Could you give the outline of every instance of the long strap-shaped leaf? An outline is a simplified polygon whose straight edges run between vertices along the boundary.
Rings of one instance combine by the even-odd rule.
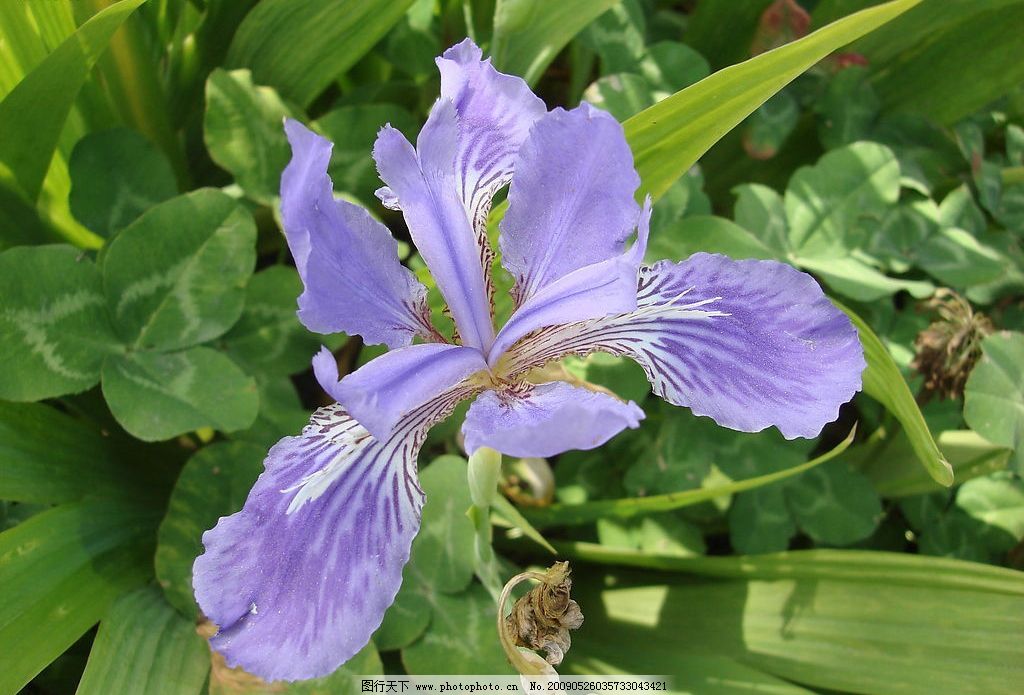
[[[916,5],[920,0],[896,0],[845,17],[803,38],[720,71],[656,104],[627,120],[624,125],[645,190],[658,198],[716,142],[769,98],[800,74],[835,50],[857,39]]]
[[[953,483],[953,469],[940,450],[930,431],[918,405],[889,352],[866,322],[849,309],[833,299],[833,303],[847,314],[857,329],[868,366],[862,375],[864,392],[879,402],[896,417],[905,430],[914,452],[934,480],[947,487]]]
[[[0,104],[0,175],[10,179],[30,201],[36,200],[56,148],[61,131],[80,89],[114,33],[128,16],[146,0],[122,0],[93,16],[61,44],[15,87]]]
[[[556,504],[546,508],[531,510],[524,510],[526,519],[537,529],[557,525],[585,524],[602,518],[615,517],[624,518],[645,514],[664,512],[696,504],[718,497],[760,487],[796,475],[828,461],[845,451],[853,440],[856,430],[852,430],[844,440],[830,451],[805,463],[780,471],[717,486],[644,497],[603,500],[571,505]]]

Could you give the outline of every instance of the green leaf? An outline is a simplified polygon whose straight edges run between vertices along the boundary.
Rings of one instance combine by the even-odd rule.
[[[1005,531],[1009,538],[1010,547],[1024,538],[1024,482],[1006,473],[973,479],[963,484],[957,492],[956,505],[974,519],[982,523]]]
[[[372,148],[381,127],[387,122],[410,137],[417,132],[419,125],[413,115],[401,107],[391,104],[359,104],[342,106],[332,110],[322,116],[315,122],[314,127],[334,143],[328,172],[337,191],[348,193],[367,203],[378,203],[373,192],[381,185],[372,155]]]
[[[882,404],[902,425],[919,460],[931,476],[942,485],[949,486],[954,482],[952,468],[939,449],[909,388],[893,358],[878,337],[864,321],[849,309],[836,302],[836,306],[847,314],[857,329],[867,363],[867,367],[862,376],[864,392]]]
[[[630,73],[618,73],[600,77],[584,91],[583,98],[595,106],[609,112],[618,120],[623,121],[654,104],[656,100],[649,83],[644,77]]]
[[[743,146],[748,155],[756,159],[769,159],[775,156],[785,143],[796,127],[800,116],[800,107],[795,97],[784,89],[775,94],[766,101],[746,120],[743,135]]]
[[[110,325],[104,299],[100,275],[92,261],[80,251],[64,244],[38,247],[15,247],[0,254],[0,352],[5,356],[0,362],[0,398],[19,401],[33,401],[83,391],[96,384],[104,356],[118,350],[117,339]]]
[[[491,52],[496,67],[504,72],[520,75],[530,84],[535,83],[548,65],[571,39],[592,21],[621,0],[566,0],[556,3],[545,2],[541,0],[497,0],[494,12],[494,27]]]
[[[788,247],[788,228],[784,200],[775,190],[760,184],[742,184],[731,191],[737,196],[734,211],[735,222],[754,236],[777,254],[783,254]],[[754,255],[752,257],[763,257]]]
[[[75,217],[87,227],[101,236],[108,237],[129,224],[151,207],[177,195],[177,186],[174,173],[166,157],[143,136],[129,129],[119,128],[87,135],[74,146],[68,165],[71,179],[70,208]]]
[[[102,617],[111,601],[124,592],[141,585],[151,576],[152,536],[156,520],[152,512],[108,501],[67,503],[40,513],[0,534],[0,584],[4,589],[0,596],[0,653],[5,655],[4,668],[0,670],[0,693],[15,693]]]
[[[283,120],[293,115],[272,88],[253,85],[251,71],[244,69],[228,71],[217,67],[206,81],[206,106],[203,123],[204,141],[212,159],[235,177],[237,183],[252,199],[270,205],[278,196],[280,177],[290,158],[290,150],[283,129]]]
[[[645,190],[658,198],[716,142],[775,93],[804,71],[838,48],[864,35],[915,5],[918,0],[896,0],[843,18],[803,38],[720,71],[664,100],[628,120],[624,125]]]
[[[295,268],[279,265],[264,269],[253,276],[246,287],[244,309],[238,321],[222,339],[225,350],[250,373],[259,373],[271,376],[284,376],[309,369],[311,358],[323,344],[332,349],[338,347],[345,339],[344,335],[322,336],[311,333],[302,326],[297,317],[297,299],[304,289]]]
[[[156,588],[148,587],[123,596],[113,604],[101,623],[76,695],[106,695],[110,693],[143,692],[149,695],[185,695],[201,693],[210,667],[209,648],[196,632],[193,622],[184,619],[170,607]]]
[[[982,343],[982,356],[970,375],[965,388],[964,418],[971,428],[993,443],[1013,450],[1011,461],[1018,473],[1024,473],[1024,370],[1024,334],[1005,331],[987,337]]]
[[[198,613],[192,589],[192,566],[195,559],[202,551],[202,534],[215,526],[220,517],[232,514],[240,510],[262,469],[267,450],[255,444],[237,441],[216,443],[203,448],[191,457],[182,470],[167,507],[167,511],[159,527],[154,565],[157,578],[168,602],[194,623]]]
[[[831,151],[823,156],[815,165],[798,169],[789,181],[785,196],[785,206],[789,227],[789,244],[796,256],[829,259],[863,246],[868,234],[868,225],[876,225],[888,207],[896,203],[899,195],[900,164],[889,148],[874,143],[862,142]]]
[[[291,379],[285,376],[269,377],[257,374],[255,378],[259,397],[259,408],[256,420],[248,429],[231,433],[230,437],[235,440],[252,442],[268,449],[283,437],[297,435],[308,422],[311,415],[302,405]]]
[[[123,22],[144,0],[122,0],[95,14],[45,58],[9,92],[0,104],[0,130],[4,135],[0,142],[0,170],[6,168],[13,182],[31,202],[36,200],[56,149],[61,132],[77,96],[98,58],[104,51],[113,34]]]
[[[702,251],[725,254],[734,259],[780,259],[779,253],[748,231],[749,227],[745,228],[724,218],[707,215],[687,216],[664,229],[657,235],[653,237],[649,246],[647,256],[650,260],[659,259],[684,260],[694,253]]]
[[[576,632],[562,672],[578,672],[576,661],[593,657],[614,672],[634,672],[631,663],[660,664],[676,671],[694,663],[685,657],[710,656],[735,659],[766,674],[818,690],[905,695],[944,692],[1013,693],[1024,676],[1024,646],[1016,637],[1024,628],[1024,618],[1019,610],[1024,584],[1021,573],[975,563],[891,553],[855,551],[804,551],[754,557],[720,557],[668,558],[586,544],[565,545],[569,557],[696,573],[707,578],[590,570],[574,572],[574,595],[586,614],[586,628]],[[971,634],[969,640],[950,640],[950,634]],[[696,692],[736,692],[711,689]]]
[[[593,501],[580,504],[557,504],[534,510],[524,510],[524,515],[535,527],[540,528],[562,524],[570,525],[587,523],[608,516],[626,518],[637,515],[673,510],[722,496],[760,487],[796,475],[825,462],[842,453],[852,442],[854,431],[832,450],[816,458],[796,466],[775,472],[718,486],[644,497]]]
[[[820,276],[833,290],[855,300],[863,302],[872,302],[905,290],[916,298],[928,297],[936,291],[934,285],[927,281],[905,280],[888,276],[859,258],[848,256],[844,258],[798,258],[794,261],[799,266]]]
[[[298,8],[292,0],[262,0],[243,20],[233,38],[226,61],[228,67],[251,67],[254,82],[274,87],[283,96],[305,106],[368,52],[404,15],[413,0],[309,0]]]
[[[197,347],[171,353],[136,352],[107,359],[103,364],[102,377],[103,394],[115,418],[132,435],[145,441],[159,441],[203,427],[210,427],[227,432],[244,429],[252,424],[258,412],[258,399],[255,380],[245,375],[225,354],[206,347]]]
[[[495,512],[521,533],[554,554],[555,550],[550,544],[526,519],[515,505],[499,493],[492,501],[492,507]]]
[[[869,139],[871,127],[879,115],[879,101],[868,79],[868,70],[860,66],[851,66],[843,69],[830,79],[821,97],[815,106],[815,111],[818,117],[818,130],[819,138],[826,149],[832,149],[858,141]]]
[[[498,640],[495,621],[497,608],[488,591],[481,584],[474,584],[465,593],[454,595],[434,594],[433,611],[430,627],[417,641],[402,650],[402,663],[410,674],[513,674]]]
[[[785,550],[797,529],[792,513],[786,506],[785,489],[782,485],[771,485],[744,492],[736,497],[729,509],[729,539],[736,551],[746,554],[758,554]]]
[[[874,530],[882,516],[881,504],[877,494],[866,477],[838,460],[826,466],[821,466],[785,483],[786,502],[799,528],[817,542],[832,545],[847,545],[868,537]]]
[[[137,348],[167,350],[189,347],[221,335],[237,321],[242,311],[246,286],[255,264],[255,224],[247,211],[226,195],[210,188],[177,197],[154,207],[118,235],[110,244],[103,258],[104,287],[114,324],[125,342]]]
[[[102,434],[97,428],[51,407],[40,404],[13,404],[0,401],[0,455],[4,472],[0,479],[0,499],[31,503],[52,504],[76,500],[85,497],[105,498],[130,497],[134,499],[154,497],[159,501],[165,490],[153,465],[138,466],[133,459],[134,452],[116,438]]]
[[[407,646],[423,633],[430,622],[431,606],[437,602],[437,595],[464,591],[472,579],[474,570],[473,549],[475,530],[465,513],[472,503],[466,483],[467,465],[465,460],[456,456],[440,456],[420,473],[420,484],[426,495],[419,532],[413,542],[409,560],[403,572],[403,581],[395,602],[385,615],[383,623],[372,639],[382,649],[394,649]]]
[[[704,57],[685,44],[672,41],[661,41],[648,46],[646,55],[641,59],[640,72],[656,92],[664,92],[666,96],[698,82],[709,75],[710,69]]]

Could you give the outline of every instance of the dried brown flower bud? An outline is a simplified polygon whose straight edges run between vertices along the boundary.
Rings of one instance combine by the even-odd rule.
[[[554,665],[560,664],[571,645],[569,630],[580,628],[583,622],[583,615],[578,604],[570,598],[571,585],[570,570],[567,562],[553,564],[543,576],[539,584],[516,602],[510,614],[505,620],[505,625],[515,645],[534,650],[544,650],[547,663]]]
[[[991,322],[984,314],[974,312],[968,301],[951,290],[941,288],[925,305],[938,314],[939,318],[918,335],[915,341],[916,355],[910,366],[925,377],[925,400],[933,394],[946,398],[958,398],[962,395],[968,376],[981,354],[981,341],[995,330]]]

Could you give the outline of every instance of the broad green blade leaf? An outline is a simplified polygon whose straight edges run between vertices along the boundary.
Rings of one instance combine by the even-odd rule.
[[[595,652],[612,668],[624,668],[639,649],[648,653],[648,662],[675,666],[680,655],[711,655],[736,659],[758,670],[817,690],[904,695],[942,693],[1013,694],[1024,677],[1024,646],[1018,638],[1024,626],[1020,605],[1024,592],[1024,577],[1018,572],[967,562],[876,552],[838,551],[807,551],[768,556],[724,558],[657,558],[660,564],[685,572],[695,568],[710,579],[616,572],[596,572],[575,566],[573,590],[586,616],[586,628],[575,633],[566,666]]]
[[[89,134],[77,143],[69,161],[69,172],[71,179],[70,207],[76,218],[95,233],[108,238],[133,221],[149,208],[177,195],[177,187],[173,170],[163,153],[134,131],[121,128]]]
[[[67,503],[38,514],[0,535],[0,664],[0,693],[14,693],[67,648],[102,617],[111,601],[124,592],[141,585],[151,576],[152,536],[157,521],[152,512],[108,501]]]
[[[575,505],[555,504],[548,507],[524,511],[524,516],[537,528],[563,524],[570,525],[588,523],[608,516],[625,518],[637,515],[673,510],[722,496],[753,489],[793,476],[826,462],[842,453],[852,443],[855,431],[851,431],[843,441],[829,452],[799,465],[779,471],[723,485],[644,497],[594,501]]]
[[[156,466],[139,466],[135,460],[136,452],[127,448],[115,437],[105,436],[97,429],[52,407],[40,404],[13,404],[0,401],[0,459],[3,463],[3,474],[0,478],[0,499],[39,504],[52,504],[77,500],[84,497],[109,498],[160,498],[166,489],[160,484]]]
[[[535,83],[548,65],[568,42],[588,24],[621,0],[562,0],[558,2],[546,2],[542,0],[498,0],[494,13],[494,28],[491,51],[495,65],[501,71],[520,75],[530,84]]]
[[[251,215],[233,199],[214,189],[201,189],[165,202],[151,209],[118,235],[110,244],[103,258],[103,284],[114,326],[125,342],[137,349],[171,350],[188,347],[222,335],[237,321],[242,311],[246,286],[255,265],[256,228]]]
[[[1019,58],[1019,27],[1024,25],[1024,4],[1017,0],[974,0],[970,2],[931,2],[915,8],[879,32],[858,42],[851,50],[866,55],[873,72],[873,83],[887,111],[907,111],[923,114],[942,125],[950,125],[1011,91],[1024,79],[1024,63]],[[969,62],[970,72],[960,69]]]
[[[83,391],[96,384],[104,356],[121,349],[111,327],[104,300],[100,274],[92,261],[77,249],[64,245],[12,248],[0,254],[0,358],[0,398],[18,401],[32,401]]]
[[[204,118],[204,141],[212,159],[220,166],[234,175],[237,184],[253,199],[270,205],[278,196],[280,177],[290,157],[290,150],[283,129],[283,120],[293,115],[274,89],[254,85],[250,71],[244,69],[228,71],[218,68],[211,73],[206,83],[206,108]]]
[[[57,145],[61,131],[77,95],[95,63],[120,25],[144,0],[121,0],[93,16],[28,74],[0,103],[0,131],[4,134],[0,142],[0,167],[6,166],[17,185],[30,200],[36,200]]]
[[[769,98],[797,76],[836,49],[864,35],[915,5],[919,0],[895,0],[843,18],[803,38],[734,66],[726,68],[662,101],[628,120],[624,125],[645,190],[658,198],[717,141]]]
[[[202,534],[215,526],[219,518],[240,510],[252,486],[262,471],[266,450],[255,444],[235,441],[215,443],[202,449],[190,458],[182,470],[159,528],[157,547],[154,562],[156,574],[168,602],[193,623],[198,613],[192,589],[192,566],[196,557],[202,553]]]
[[[405,13],[413,0],[311,0],[298,4],[291,0],[262,0],[245,18],[233,38],[226,62],[227,67],[249,67],[256,83],[272,86],[283,96],[305,107],[322,91],[366,54]]]
[[[208,427],[227,432],[244,429],[252,424],[258,412],[258,397],[255,381],[239,369],[232,360],[220,352],[206,347],[197,347],[172,353],[134,352],[109,358],[104,362],[102,370],[102,391],[112,413],[119,423],[132,435],[145,441],[159,441],[201,428]]]
[[[409,674],[510,674],[514,672],[507,660],[497,638],[495,623],[497,609],[494,600],[481,584],[473,584],[465,593],[453,595],[437,594],[430,627],[417,641],[402,650],[402,662]]]
[[[147,587],[125,595],[116,601],[102,620],[76,695],[104,695],[133,692],[155,695],[200,695],[210,667],[210,652],[204,641],[196,632],[194,622],[183,619],[164,599],[156,587]]]
[[[991,442],[1012,449],[1011,465],[1020,473],[1024,473],[1024,334],[1006,331],[987,337],[982,343],[982,356],[970,375],[965,390],[964,417],[969,426]]]
[[[918,458],[930,475],[941,484],[949,487],[953,482],[953,469],[939,449],[916,402],[914,397],[891,355],[879,338],[863,320],[849,309],[833,300],[835,304],[849,316],[858,332],[868,366],[862,375],[864,392],[879,402],[894,415],[903,427]]]
[[[323,344],[332,350],[346,340],[343,335],[324,336],[311,333],[300,324],[297,315],[297,299],[303,289],[302,283],[295,269],[290,266],[272,266],[253,275],[246,288],[245,307],[239,320],[222,339],[224,349],[250,373],[283,376],[309,369],[311,358]]]

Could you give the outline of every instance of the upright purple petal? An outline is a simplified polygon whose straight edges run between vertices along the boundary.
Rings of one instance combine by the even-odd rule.
[[[467,450],[470,454],[483,445],[517,457],[548,457],[573,449],[587,450],[600,446],[627,427],[636,428],[644,417],[643,411],[633,402],[623,402],[609,395],[575,387],[563,382],[552,382],[535,386],[527,383],[508,390],[483,392],[470,407],[463,428]]]
[[[283,438],[267,455],[266,466],[240,512],[222,519],[202,537],[206,552],[195,561],[193,579],[196,598],[205,615],[220,627],[210,644],[229,662],[270,681],[314,678],[332,672],[366,645],[398,591],[424,499],[416,477],[416,456],[429,426],[449,413],[466,392],[451,392],[406,417],[391,438],[376,440],[337,405],[318,410],[300,436]]]
[[[347,375],[339,382],[334,357],[324,348],[314,359],[314,371],[323,388],[345,408],[351,415],[376,438],[385,438],[391,434],[405,414],[431,400],[475,373],[488,370],[481,352],[475,348],[447,344],[425,343],[390,351],[374,359],[354,372]]]
[[[362,336],[367,343],[397,347],[410,344],[416,334],[430,335],[429,309],[426,303],[426,290],[399,261],[396,242],[385,227],[374,219],[363,208],[333,197],[332,184],[327,172],[332,144],[294,120],[288,120],[284,126],[294,154],[283,174],[281,186],[281,209],[286,237],[305,288],[299,299],[299,318],[311,330],[322,333],[344,332]]]
[[[387,191],[379,193],[384,201],[401,209],[416,247],[426,262],[450,310],[463,343],[481,349],[488,348],[494,336],[489,297],[482,266],[481,250],[459,195],[455,172],[455,161],[459,144],[459,129],[454,106],[450,100],[440,100],[435,105],[419,136],[416,150],[400,132],[388,126],[382,129],[374,146],[374,156],[381,177],[388,186]]]
[[[585,103],[571,111],[556,109],[537,122],[520,148],[509,194],[509,208],[500,226],[500,243],[503,265],[515,278],[517,303],[524,302],[550,284],[580,268],[607,260],[622,254],[627,241],[637,228],[640,211],[634,197],[640,182],[621,125],[610,115]]]
[[[657,394],[674,404],[690,407],[695,414],[709,416],[723,426],[754,433],[775,424],[786,438],[816,436],[825,424],[836,419],[839,408],[859,390],[865,362],[857,334],[849,319],[829,302],[813,278],[782,263],[752,260],[733,261],[723,256],[699,253],[680,263],[661,262],[642,269],[636,312],[537,331],[512,347],[502,367],[513,375],[565,355],[602,351],[634,358],[645,370]]]
[[[641,215],[637,241],[629,250],[612,258],[574,270],[548,284],[529,297],[513,314],[497,335],[488,355],[488,364],[495,366],[509,347],[525,335],[540,328],[633,311],[636,307],[636,289],[639,270],[647,244],[651,206],[649,197]]]
[[[531,90],[522,78],[497,72],[489,59],[482,61],[482,52],[469,38],[445,51],[437,61],[441,79],[441,99],[451,99],[456,111],[460,135],[455,167],[460,196],[482,244],[486,244],[486,219],[494,194],[511,180],[517,152],[535,122],[546,113],[546,106]]]

